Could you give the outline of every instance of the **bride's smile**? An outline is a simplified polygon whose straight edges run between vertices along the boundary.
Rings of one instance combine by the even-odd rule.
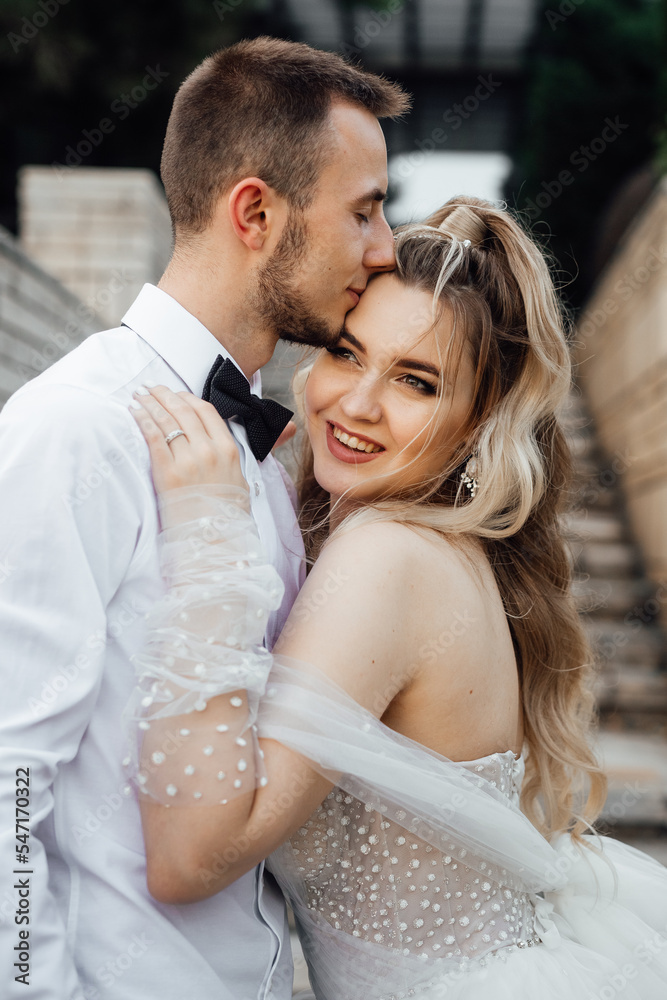
[[[350,313],[337,345],[320,353],[310,372],[305,388],[304,405],[314,457],[314,470],[318,483],[334,497],[348,496],[366,500],[413,486],[439,474],[453,448],[459,441],[473,397],[474,370],[467,350],[459,352],[449,312],[433,324],[432,293],[403,284],[393,273],[373,278],[355,310]]]

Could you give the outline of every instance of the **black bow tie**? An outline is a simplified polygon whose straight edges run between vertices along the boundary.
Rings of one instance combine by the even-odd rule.
[[[248,381],[230,359],[224,359],[218,355],[207,377],[202,394],[202,398],[212,403],[220,415],[225,419],[235,416],[241,419],[245,426],[250,446],[257,460],[261,461],[268,455],[285,426],[293,415],[292,411],[271,399],[261,399],[251,393]]]

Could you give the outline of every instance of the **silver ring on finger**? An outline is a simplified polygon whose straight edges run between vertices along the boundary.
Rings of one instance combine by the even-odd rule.
[[[165,438],[165,442],[168,446],[173,440],[182,435],[185,435],[185,431],[179,428],[169,433]]]

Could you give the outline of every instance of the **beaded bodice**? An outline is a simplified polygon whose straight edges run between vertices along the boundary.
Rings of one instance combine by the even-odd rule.
[[[420,959],[473,959],[503,948],[532,946],[540,941],[535,931],[534,907],[529,894],[510,889],[503,881],[504,870],[479,858],[473,859],[465,844],[452,842],[444,853],[409,831],[410,817],[404,814],[405,828],[340,789],[335,787],[304,825],[270,857],[269,865],[288,895],[300,923],[311,921],[393,953]],[[525,762],[509,751],[462,763],[468,770],[518,804]]]

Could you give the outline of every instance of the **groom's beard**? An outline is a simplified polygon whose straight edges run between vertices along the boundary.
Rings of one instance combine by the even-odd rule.
[[[284,232],[271,258],[258,273],[252,303],[257,310],[261,322],[267,325],[279,338],[288,342],[318,347],[330,347],[337,343],[340,336],[340,327],[331,325],[313,312],[302,296],[294,277],[297,267],[309,249],[308,232],[307,227],[297,212],[293,211],[288,219]]]

